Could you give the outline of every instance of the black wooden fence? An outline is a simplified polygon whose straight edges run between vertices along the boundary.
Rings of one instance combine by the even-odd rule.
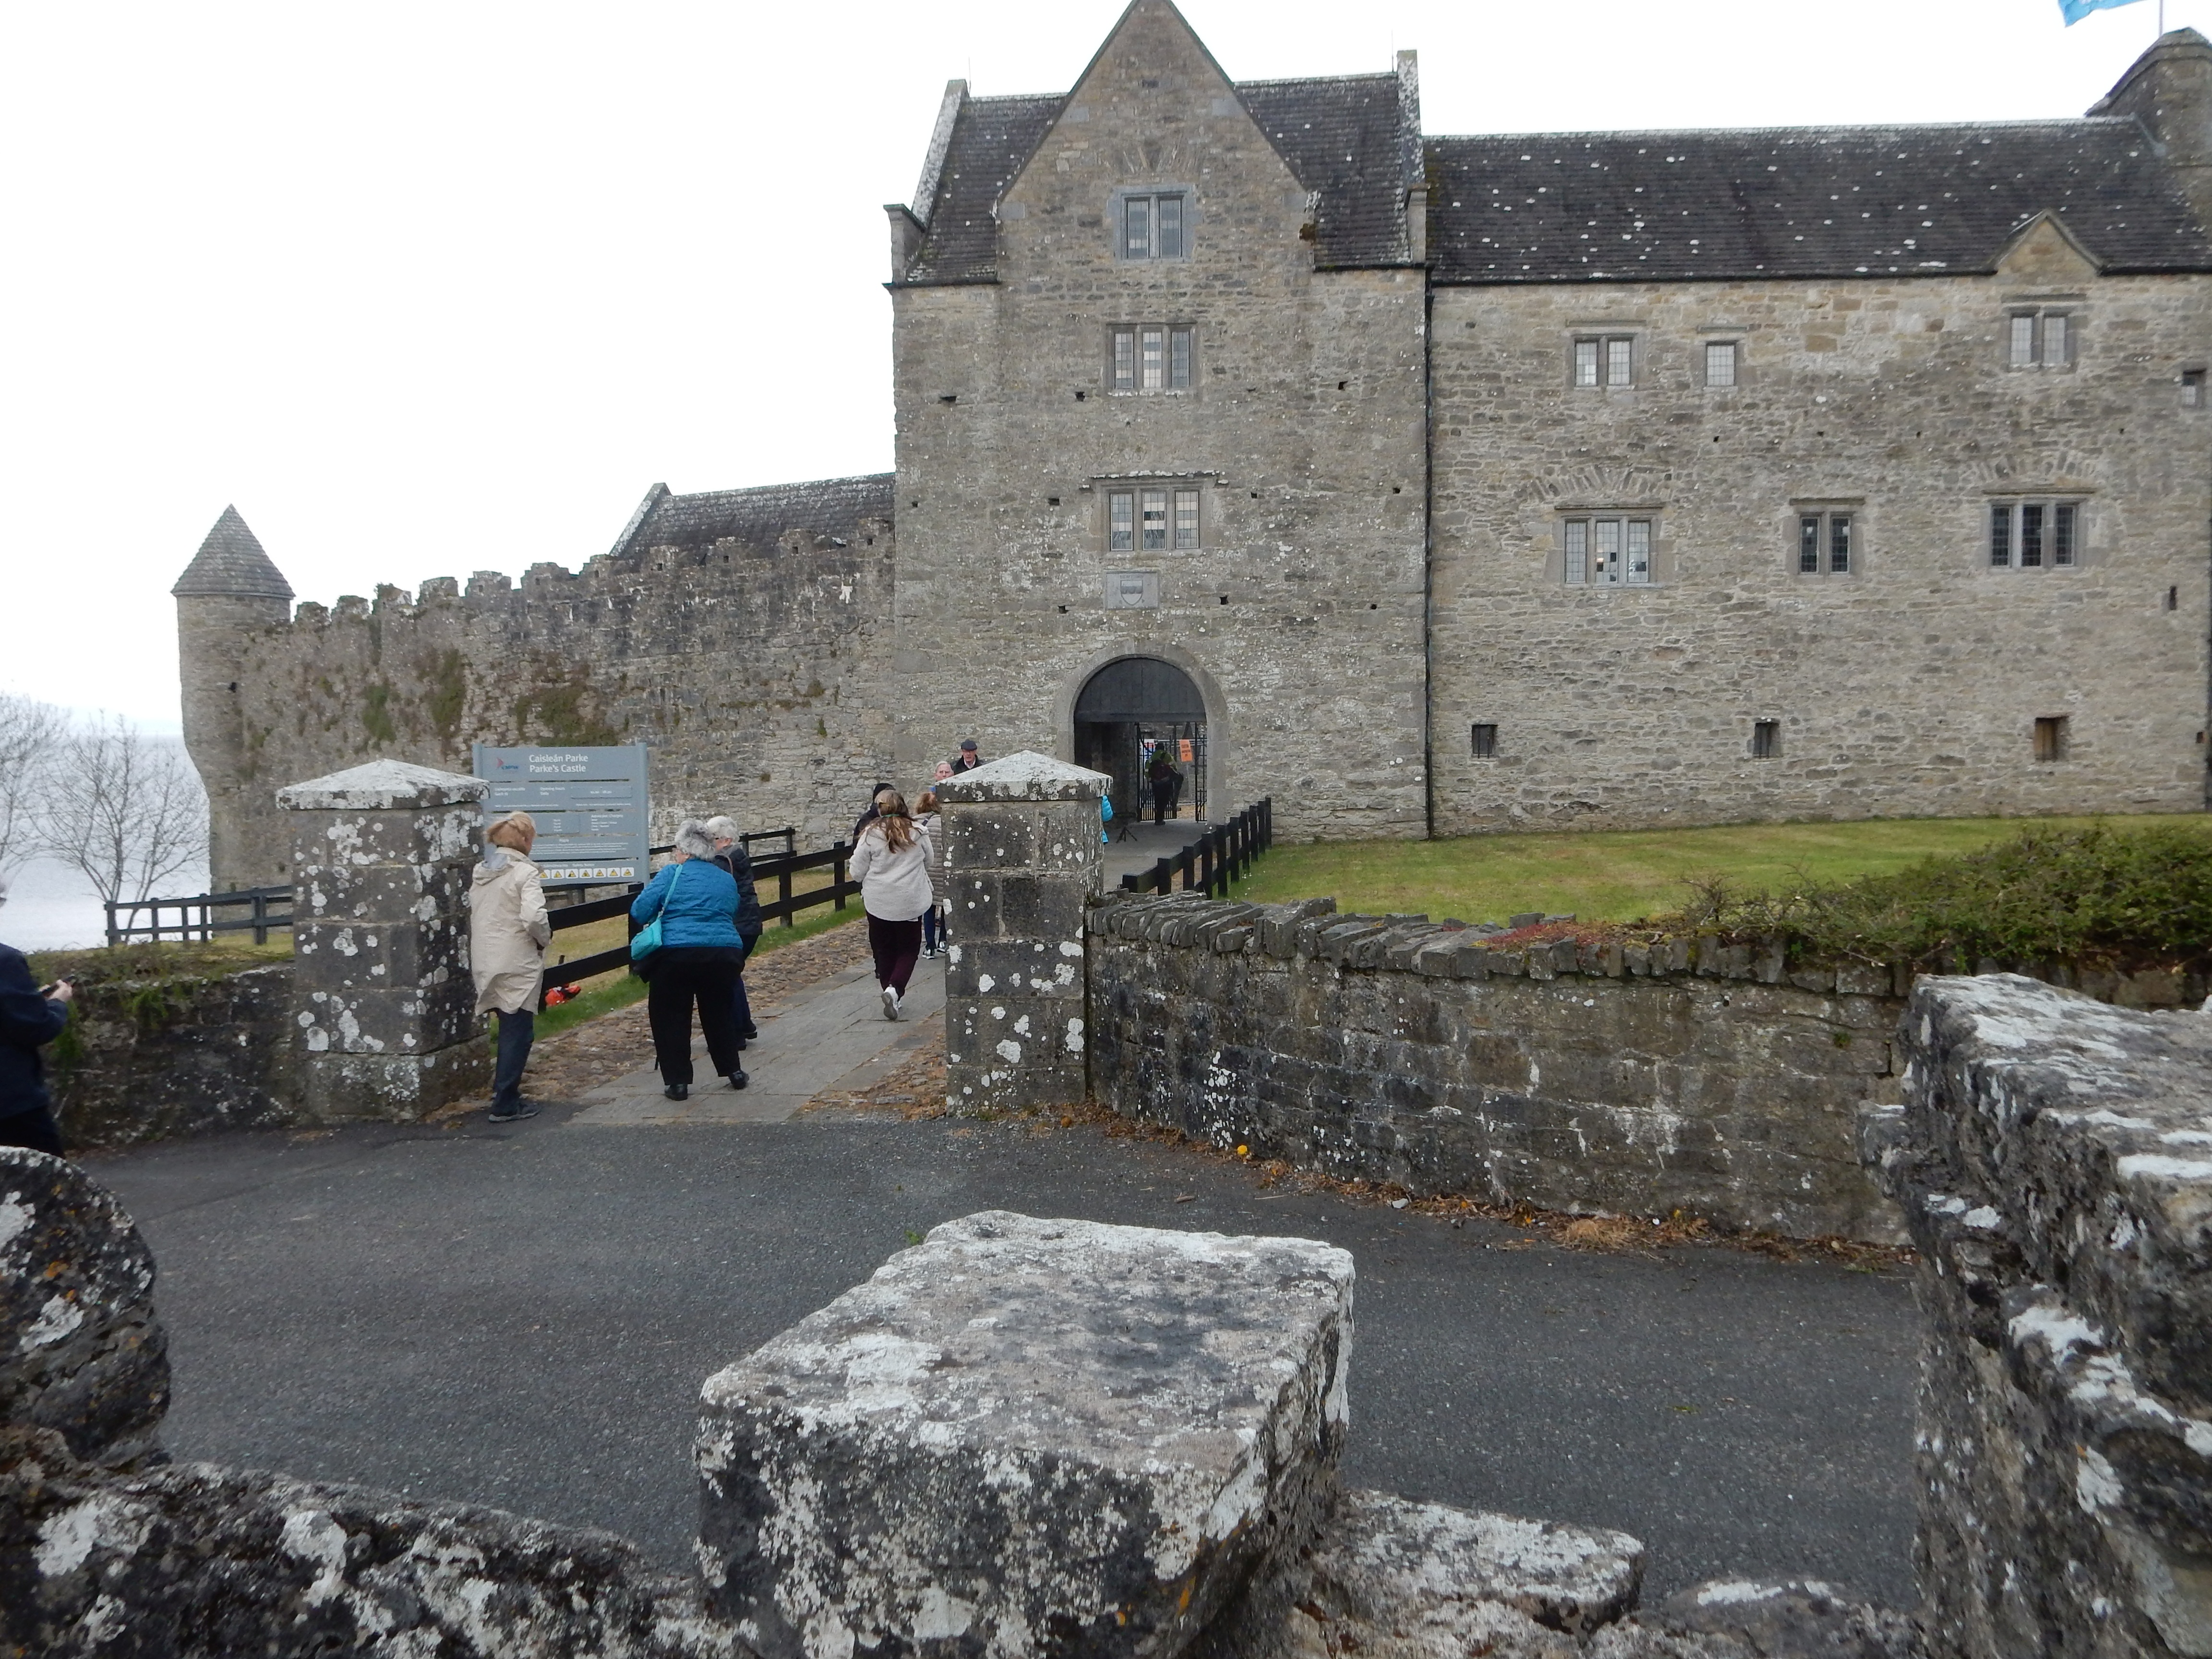
[[[1272,797],[1248,806],[1172,856],[1158,860],[1149,872],[1127,873],[1121,881],[1123,890],[1165,894],[1173,890],[1179,873],[1182,890],[1202,891],[1210,896],[1228,897],[1231,883],[1248,874],[1254,860],[1272,846]]]
[[[780,921],[793,927],[800,911],[828,903],[842,912],[849,898],[860,894],[860,884],[846,878],[852,846],[841,841],[824,849],[802,854],[794,851],[795,830],[751,834],[742,838],[747,844],[757,840],[783,839],[787,852],[751,860],[757,895],[772,880],[776,887],[774,899],[763,896],[760,911],[764,922]],[[543,1007],[545,994],[553,988],[629,965],[628,943],[587,957],[547,964],[541,977],[539,1004]],[[548,917],[556,933],[627,914],[644,884],[630,884],[621,892],[608,897],[552,909]],[[827,867],[832,872],[829,884],[804,892],[793,892],[793,877],[804,872]],[[672,846],[650,848],[653,854],[670,853]],[[639,925],[632,921],[628,931],[634,936]]]
[[[292,886],[283,885],[248,889],[228,893],[106,902],[107,945],[112,947],[137,939],[210,940],[217,934],[251,931],[256,944],[265,944],[270,928],[291,927]],[[173,909],[179,914],[176,921],[164,922],[163,912]],[[245,910],[243,916],[218,916],[218,913]],[[137,919],[143,914],[151,914],[151,921],[141,924]]]

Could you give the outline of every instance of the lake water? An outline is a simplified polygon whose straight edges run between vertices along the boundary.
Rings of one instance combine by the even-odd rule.
[[[8,902],[0,907],[0,941],[25,951],[100,945],[105,942],[106,913],[96,891],[79,871],[51,860],[39,860],[19,869],[11,878]],[[207,872],[204,869],[187,869],[161,884],[157,896],[181,896],[206,891]]]

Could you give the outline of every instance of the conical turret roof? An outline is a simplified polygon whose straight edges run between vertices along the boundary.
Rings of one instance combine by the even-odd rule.
[[[174,596],[193,595],[268,598],[289,601],[295,592],[233,505],[227,507],[171,591]]]

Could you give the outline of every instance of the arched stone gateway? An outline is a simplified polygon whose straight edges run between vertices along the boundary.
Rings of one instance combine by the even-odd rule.
[[[1152,804],[1145,780],[1152,757],[1163,745],[1182,780],[1176,810],[1184,818],[1205,818],[1209,801],[1208,719],[1205,696],[1191,675],[1172,662],[1152,656],[1127,656],[1111,660],[1091,673],[1076,696],[1073,714],[1075,763],[1112,776],[1115,812],[1149,811]]]

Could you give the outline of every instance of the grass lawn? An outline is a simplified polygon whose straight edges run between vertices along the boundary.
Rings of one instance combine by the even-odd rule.
[[[1627,921],[1678,911],[1689,896],[1688,881],[1719,873],[1736,889],[1784,889],[1803,878],[1828,881],[1899,871],[1927,857],[1966,853],[2014,836],[2033,823],[2080,828],[2097,820],[2008,818],[1881,820],[1746,825],[1644,831],[1482,836],[1431,842],[1330,842],[1277,847],[1262,857],[1236,896],[1261,903],[1332,896],[1345,913],[1426,913],[1433,917],[1500,922],[1516,913],[1573,914],[1582,920]],[[2103,820],[2117,830],[2173,819],[2129,815]]]

